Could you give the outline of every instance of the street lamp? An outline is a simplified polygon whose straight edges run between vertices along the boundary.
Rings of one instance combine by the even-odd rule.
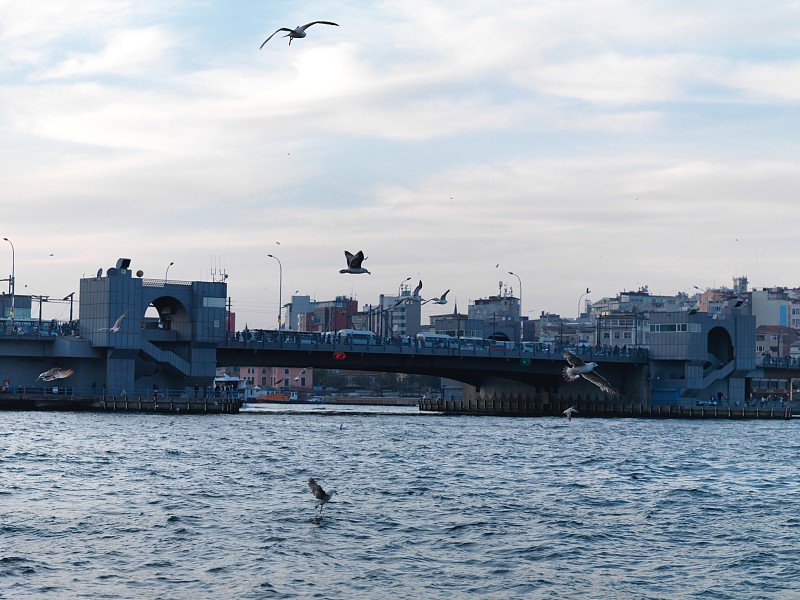
[[[400,298],[401,294],[401,289],[404,283],[405,283],[411,280],[412,278],[413,277],[409,276],[400,283],[398,287],[398,299]]]
[[[173,262],[170,262],[166,269],[164,281],[166,285],[166,283],[168,279],[168,274],[170,267],[174,264],[174,260]]]
[[[587,287],[585,292],[583,293],[579,296],[578,307],[578,318],[580,318],[581,313],[582,315],[581,308],[581,302],[584,296],[592,292],[591,291],[588,287]]]
[[[508,274],[514,276],[518,279],[519,287],[519,317],[520,315],[519,324],[519,342],[521,345],[522,337],[522,286],[520,277],[516,273],[509,271]]]
[[[279,295],[278,318],[278,330],[281,330],[281,323],[282,301],[282,264],[279,258],[278,258],[272,254],[268,254],[267,256],[274,259],[278,262],[279,266]]]
[[[66,301],[69,300],[70,304],[70,318],[69,316],[70,324],[73,320],[73,300],[75,292],[72,292],[63,298],[62,301]]]
[[[8,242],[12,248],[12,269],[10,285],[11,289],[11,308],[10,315],[12,326],[13,328],[14,320],[15,296],[15,251],[13,243],[6,237],[4,237],[3,240]]]

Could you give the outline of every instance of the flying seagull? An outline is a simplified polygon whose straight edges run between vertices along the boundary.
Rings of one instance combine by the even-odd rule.
[[[36,381],[42,380],[47,382],[59,379],[64,379],[69,377],[75,373],[72,369],[63,369],[58,367],[54,367],[44,372],[39,375]]]
[[[447,300],[446,297],[450,290],[449,289],[443,293],[440,297],[436,298],[432,298],[425,301],[425,303],[430,302],[441,305],[447,304]]]
[[[563,414],[569,419],[567,420],[571,420],[573,414],[578,414],[578,411],[575,406],[572,406],[565,410],[564,410],[562,414]]]
[[[619,391],[604,378],[594,371],[598,364],[594,362],[586,363],[578,356],[568,351],[564,351],[563,356],[571,366],[563,367],[563,375],[566,381],[571,382],[576,380],[582,377],[597,386],[609,395],[618,395]]]
[[[308,485],[312,493],[318,501],[317,507],[321,513],[322,508],[333,496],[336,492],[333,489],[329,494],[316,482],[314,478],[309,478]]]
[[[345,251],[346,260],[348,265],[346,269],[341,269],[339,273],[348,274],[372,274],[366,269],[361,266],[362,262],[365,260],[363,251],[359,251],[354,255],[348,251]]]
[[[276,34],[281,31],[289,32],[284,37],[289,37],[289,47],[293,39],[306,37],[306,29],[315,24],[323,24],[335,26],[339,26],[337,23],[326,21],[314,21],[301,26],[298,26],[294,29],[284,27],[278,29],[265,40],[260,47],[260,49]]]
[[[115,333],[119,331],[121,327],[121,323],[124,318],[128,313],[128,309],[126,309],[116,320],[113,326],[109,328],[99,328],[98,331],[105,331]]]

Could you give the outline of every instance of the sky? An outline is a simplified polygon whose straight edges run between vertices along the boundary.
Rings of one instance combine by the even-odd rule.
[[[522,296],[523,313],[535,318],[543,311],[575,317],[582,292],[593,300],[647,285],[651,293],[665,294],[730,284],[734,276],[748,276],[751,287],[798,285],[800,158],[800,2],[588,0],[428,1],[68,0],[0,1],[0,236],[12,241],[17,291],[60,298],[79,289],[79,280],[126,257],[149,278],[176,280],[210,280],[225,272],[236,321],[251,328],[276,326],[278,304],[296,292],[323,301],[345,294],[367,305],[421,279],[426,299],[450,289],[448,306],[425,305],[423,320],[503,291]],[[339,26],[315,25],[289,46],[281,32],[259,49],[271,32],[316,20],[335,21]],[[343,275],[345,250],[364,250],[371,275]],[[0,239],[0,275],[10,276],[12,246]],[[47,317],[67,318],[68,306],[52,303],[43,308]]]

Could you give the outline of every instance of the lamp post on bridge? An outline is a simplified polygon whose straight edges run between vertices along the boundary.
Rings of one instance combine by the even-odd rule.
[[[274,259],[278,262],[279,266],[279,295],[278,318],[278,330],[281,331],[282,303],[282,264],[279,258],[272,254],[268,254],[267,256]]]
[[[400,283],[398,287],[398,300],[399,300],[401,296],[401,292],[403,284],[411,280],[413,278],[410,276],[408,277],[402,281]]]
[[[173,261],[169,263],[169,264],[166,268],[164,282],[166,285],[168,278],[168,273],[170,268],[174,263],[174,261]]]
[[[65,301],[69,300],[70,304],[70,314],[69,318],[70,324],[73,320],[73,299],[75,292],[72,292],[63,298],[62,301]]]
[[[588,287],[587,287],[585,292],[583,293],[579,296],[578,307],[578,318],[580,318],[581,312],[581,302],[584,296],[592,292],[591,291]]]
[[[516,273],[509,271],[508,274],[514,276],[518,279],[519,287],[519,332],[518,343],[521,344],[522,340],[522,286],[520,277]]]
[[[11,298],[11,305],[10,316],[12,327],[13,329],[14,323],[15,295],[15,249],[13,243],[6,237],[4,237],[3,240],[8,242],[12,248],[12,268],[10,284]]]

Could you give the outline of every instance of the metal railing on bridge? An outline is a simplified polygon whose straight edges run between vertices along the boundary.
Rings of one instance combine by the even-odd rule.
[[[756,366],[759,367],[787,368],[792,369],[800,369],[800,359],[789,356],[780,357],[760,356],[756,356]]]
[[[528,342],[501,342],[485,339],[462,338],[393,336],[387,337],[379,336],[367,331],[359,332],[350,330],[345,334],[338,332],[325,333],[282,330],[246,330],[229,334],[226,344],[227,348],[339,351],[337,350],[377,353],[497,357],[563,360],[562,354],[565,349],[577,354],[587,361],[595,360],[609,362],[645,363],[650,359],[647,349],[639,347],[581,346],[565,346]]]

